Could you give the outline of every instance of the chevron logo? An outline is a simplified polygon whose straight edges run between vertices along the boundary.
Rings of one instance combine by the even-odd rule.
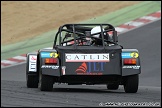
[[[85,62],[84,62],[79,66],[78,70],[77,68],[75,72],[78,73],[86,73],[87,69],[87,66]]]

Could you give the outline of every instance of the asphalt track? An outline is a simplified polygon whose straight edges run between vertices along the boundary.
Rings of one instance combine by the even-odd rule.
[[[147,102],[149,105],[149,102],[156,103],[161,106],[161,49],[161,19],[159,20],[141,27],[119,35],[119,43],[122,44],[124,48],[134,48],[139,50],[140,54],[142,68],[142,72],[140,75],[139,85],[139,89],[137,93],[125,93],[122,85],[118,90],[107,90],[105,85],[93,85],[95,86],[87,85],[77,85],[55,84],[52,92],[42,92],[38,89],[28,88],[26,87],[25,76],[25,63],[17,66],[1,69],[1,106],[16,107],[20,107],[20,106],[24,107],[28,106],[41,107],[51,107],[49,106],[56,107],[54,106],[61,107],[85,107],[89,106],[90,107],[106,106],[106,102],[134,102],[138,103]]]

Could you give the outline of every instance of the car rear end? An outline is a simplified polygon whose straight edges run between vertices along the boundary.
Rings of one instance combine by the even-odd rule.
[[[74,46],[58,46],[58,49],[59,55],[61,59],[61,67],[65,67],[62,70],[60,78],[60,81],[64,83],[73,84],[106,84],[110,82],[119,82],[121,78],[122,73],[121,66],[122,65],[121,61],[121,54],[122,50],[121,46],[117,45],[112,45],[114,46],[108,46],[104,47],[100,46],[101,47],[91,46],[77,46],[75,49]]]

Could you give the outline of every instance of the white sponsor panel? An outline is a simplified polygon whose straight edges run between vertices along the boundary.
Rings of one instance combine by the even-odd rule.
[[[36,72],[36,63],[33,63],[29,62],[29,71]]]
[[[66,53],[65,56],[66,59],[64,60],[67,62],[109,62],[110,61],[109,58],[109,53],[105,53],[93,54],[82,54],[74,53],[76,54]]]
[[[48,65],[42,65],[41,69],[42,68],[47,68],[58,69],[59,67],[60,66]]]
[[[139,69],[141,67],[139,66],[123,66],[123,68],[128,68]]]
[[[35,55],[30,55],[29,58],[29,71],[36,72],[37,71],[36,68],[36,64],[37,56]]]

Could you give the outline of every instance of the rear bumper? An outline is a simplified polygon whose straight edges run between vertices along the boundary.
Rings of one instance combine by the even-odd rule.
[[[109,83],[120,82],[122,80],[122,76],[120,75],[65,75],[60,77],[59,76],[58,82],[64,83],[75,84],[105,84]]]

